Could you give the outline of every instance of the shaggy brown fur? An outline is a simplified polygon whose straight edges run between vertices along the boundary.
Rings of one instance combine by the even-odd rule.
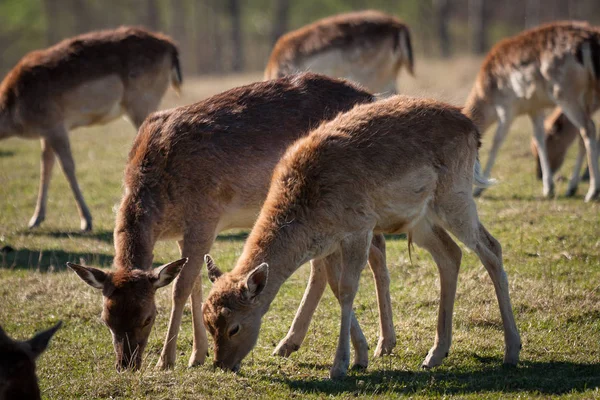
[[[123,27],[113,30],[93,32],[65,40],[49,48],[32,52],[23,57],[0,84],[0,138],[16,135],[25,138],[41,138],[43,151],[40,189],[36,211],[30,222],[30,228],[38,225],[45,219],[46,197],[55,154],[58,156],[75,196],[82,221],[82,229],[91,230],[91,216],[81,194],[75,175],[75,169],[68,138],[68,130],[81,126],[106,123],[125,113],[138,128],[148,113],[156,109],[170,81],[177,90],[180,86],[181,80],[177,49],[173,42],[166,36],[149,32],[141,28]]]
[[[62,323],[60,322],[53,327],[45,331],[36,334],[33,338],[26,341],[16,341],[7,336],[3,329],[0,326],[0,400],[11,400],[15,399],[24,400],[36,400],[41,398],[40,392],[35,371],[35,361],[46,348],[51,338],[60,327]]]
[[[319,20],[311,24],[284,35],[276,42],[265,71],[265,79],[272,79],[303,70],[307,68],[314,72],[324,73],[331,76],[351,79],[376,92],[395,89],[395,81],[402,66],[406,67],[412,76],[414,68],[414,61],[409,29],[402,21],[395,17],[377,11],[369,10],[337,15]],[[344,56],[333,61],[326,60],[319,61],[318,56],[338,51]],[[373,59],[378,62],[373,64]]]
[[[485,170],[484,175],[489,176],[499,148],[505,137],[512,121],[518,114],[529,114],[534,126],[534,140],[539,151],[542,170],[545,196],[553,196],[552,168],[544,140],[544,109],[558,105],[581,133],[585,147],[581,149],[577,165],[581,167],[585,150],[592,169],[590,187],[585,199],[589,201],[600,196],[600,174],[598,167],[595,131],[590,115],[598,102],[598,78],[600,74],[600,31],[584,22],[566,21],[548,24],[524,32],[514,37],[503,40],[493,47],[484,61],[465,107],[465,111],[476,123],[482,132],[498,119],[499,124]],[[578,182],[578,173],[572,177],[569,187],[569,193],[574,195]]]
[[[130,325],[121,335],[127,334],[133,351],[140,357],[150,330],[139,331],[146,335],[131,333],[135,329],[153,325],[151,320],[144,326],[145,319],[155,316],[153,290],[141,294],[151,277],[126,290],[112,290],[118,276],[120,282],[135,281],[133,274],[151,273],[153,247],[158,240],[173,239],[178,241],[182,254],[188,260],[173,288],[173,306],[169,328],[159,363],[159,367],[168,368],[174,366],[177,336],[185,303],[191,294],[194,329],[194,346],[189,365],[204,363],[208,345],[201,317],[202,292],[199,277],[204,255],[208,252],[217,234],[224,229],[251,227],[266,195],[273,168],[289,144],[306,134],[324,120],[328,120],[358,104],[372,102],[372,95],[350,84],[323,76],[308,73],[235,88],[195,104],[152,114],[141,127],[130,152],[125,172],[125,192],[117,215],[115,231],[115,272],[108,274],[91,268],[75,267],[79,275],[92,286],[104,289],[105,302],[104,317],[114,334],[114,326]],[[141,317],[132,321],[130,309],[140,310],[140,304],[146,305]],[[118,295],[122,296],[115,300],[122,308],[106,309],[107,301]],[[131,341],[132,336],[140,337],[139,341]],[[116,348],[118,357],[121,350]]]
[[[476,160],[480,135],[473,123],[456,108],[436,101],[396,96],[373,104],[361,105],[323,125],[290,147],[276,167],[265,203],[235,267],[231,272],[221,275],[216,268],[211,273],[216,279],[204,307],[204,321],[214,339],[215,365],[236,371],[256,342],[262,318],[285,280],[309,258],[321,259],[326,264],[328,279],[342,307],[342,320],[337,352],[330,376],[336,378],[346,375],[349,361],[349,337],[353,321],[352,304],[358,285],[358,279],[368,254],[372,233],[408,232],[415,242],[431,252],[440,270],[442,288],[436,342],[424,362],[425,368],[440,365],[450,346],[452,313],[461,251],[446,232],[450,231],[478,255],[489,272],[496,289],[504,325],[506,341],[505,362],[513,364],[518,361],[520,338],[513,318],[499,244],[480,223],[471,193],[474,177],[480,182]],[[355,346],[355,366],[366,367],[368,360],[366,342]]]

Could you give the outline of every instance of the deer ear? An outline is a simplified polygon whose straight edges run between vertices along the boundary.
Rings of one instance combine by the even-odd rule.
[[[207,267],[208,275],[209,280],[213,283],[220,277],[222,276],[222,273],[210,255],[206,254],[205,257],[205,262]]]
[[[38,333],[32,338],[26,342],[29,346],[32,352],[35,359],[41,355],[47,347],[50,340],[56,332],[62,325],[62,321],[59,321],[55,326],[39,333]]]
[[[99,269],[87,267],[72,263],[68,262],[65,264],[71,269],[85,282],[89,285],[95,288],[99,289],[103,289],[104,284],[107,279],[107,273]]]
[[[268,263],[262,263],[251,272],[247,276],[245,284],[244,284],[250,298],[254,298],[260,294],[263,290],[266,285],[268,277]]]
[[[173,281],[177,276],[188,261],[188,258],[183,258],[178,260],[164,265],[156,268],[152,273],[151,280],[153,285],[155,289],[161,288],[167,285]]]

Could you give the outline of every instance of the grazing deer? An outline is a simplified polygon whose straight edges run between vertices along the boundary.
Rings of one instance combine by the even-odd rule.
[[[201,315],[202,293],[200,274],[203,259],[219,232],[232,228],[251,228],[267,193],[273,168],[289,144],[306,134],[323,120],[328,120],[360,103],[372,102],[374,96],[348,83],[309,73],[235,88],[195,104],[153,114],[146,119],[134,142],[125,171],[125,192],[116,218],[114,271],[109,272],[73,264],[68,264],[87,284],[102,290],[104,297],[103,317],[113,336],[118,368],[138,367],[155,317],[154,291],[179,275],[173,289],[173,306],[166,339],[158,364],[162,369],[174,366],[176,355],[176,343],[185,304],[191,294],[194,339],[189,366],[203,364],[209,347]],[[395,343],[385,260],[376,252],[383,247],[376,240],[370,265],[377,280],[377,291],[384,314],[381,319],[388,322],[382,328],[387,339],[382,345],[388,353]],[[157,240],[177,239],[183,259],[156,270],[151,270],[154,246]],[[324,288],[312,288],[316,302],[310,300],[305,309],[310,314]],[[293,350],[301,343],[300,332],[286,341]],[[320,269],[314,268],[313,275],[321,275]]]
[[[78,127],[106,123],[126,114],[136,127],[141,125],[147,114],[157,108],[170,80],[173,86],[178,90],[181,80],[177,48],[168,37],[138,28],[122,27],[114,30],[93,32],[67,39],[47,49],[34,51],[22,58],[0,84],[0,139],[12,136],[27,138],[41,138],[42,153],[40,186],[35,212],[29,223],[30,229],[39,225],[45,220],[48,188],[56,154],[74,194],[81,220],[81,230],[92,230],[92,217],[84,200],[75,175],[75,167],[67,131]]]
[[[8,336],[0,326],[0,400],[11,400],[15,399],[24,400],[34,400],[41,399],[40,392],[35,371],[36,366],[35,361],[46,349],[50,340],[63,323],[59,321],[55,326],[37,334],[32,338],[26,341],[15,341]]]
[[[568,150],[571,145],[579,135],[579,130],[566,116],[558,106],[545,120],[545,144],[551,169],[553,174],[562,166]],[[538,179],[542,179],[542,173],[537,148],[533,139],[531,145],[532,154],[536,160],[536,175]],[[583,162],[583,156],[585,151],[584,142],[579,140],[580,151],[573,171],[574,175],[579,173]],[[569,197],[575,195],[576,191],[572,188],[565,194]],[[589,170],[585,170],[587,171],[582,175],[582,179],[589,179]],[[596,143],[600,147],[600,141]]]
[[[368,256],[373,233],[408,233],[411,240],[429,251],[438,265],[441,282],[441,294],[436,339],[422,366],[430,368],[440,364],[450,350],[452,313],[462,252],[446,231],[449,231],[476,253],[489,273],[495,288],[504,327],[506,346],[504,361],[509,364],[518,363],[520,340],[509,299],[508,284],[502,261],[501,247],[479,221],[472,193],[472,184],[485,185],[489,183],[480,176],[478,161],[479,133],[475,125],[456,108],[436,101],[396,96],[375,103],[358,106],[321,126],[291,146],[276,167],[267,197],[238,262],[231,272],[223,274],[211,263],[208,270],[213,286],[203,307],[204,323],[214,340],[215,366],[236,371],[257,340],[262,319],[283,283],[308,259],[318,259],[326,266],[327,278],[340,304],[342,314],[338,346],[330,377],[339,378],[346,374],[349,361],[349,334],[354,321],[352,307],[359,281],[359,276]],[[355,366],[366,367],[368,359],[365,342],[355,344]]]
[[[483,175],[489,176],[500,146],[504,140],[513,119],[519,114],[528,114],[533,122],[535,144],[539,152],[543,181],[543,194],[547,197],[553,196],[554,191],[550,161],[544,139],[544,109],[556,105],[560,106],[566,116],[580,132],[586,152],[591,174],[590,187],[585,197],[585,201],[596,199],[600,194],[600,180],[594,123],[591,118],[591,112],[597,102],[597,89],[600,76],[600,31],[584,23],[572,22],[557,22],[529,30],[500,42],[491,50],[484,61],[465,107],[467,115],[474,120],[482,132],[497,120],[498,127]],[[573,174],[569,184],[568,193],[575,193],[579,179],[578,172]],[[583,160],[583,146],[578,159]],[[477,189],[475,194],[479,195],[483,189]]]
[[[300,71],[311,71],[334,77],[349,79],[362,85],[374,93],[382,92],[392,95],[397,93],[396,84],[400,70],[405,67],[412,76],[414,65],[410,32],[407,26],[397,18],[378,11],[369,10],[342,14],[322,19],[299,29],[283,35],[276,43],[269,59],[264,75],[265,79],[272,79]]]

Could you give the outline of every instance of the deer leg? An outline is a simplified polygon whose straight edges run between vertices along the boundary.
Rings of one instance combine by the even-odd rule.
[[[462,208],[454,206],[446,212],[447,229],[451,232],[468,247],[477,254],[487,271],[494,285],[504,329],[505,347],[504,363],[514,365],[518,363],[521,344],[519,333],[515,322],[509,294],[509,287],[506,273],[503,266],[501,245],[485,228],[479,221],[475,204],[472,199],[461,196],[454,200],[454,204],[458,201],[465,204]]]
[[[373,236],[372,242],[369,251],[369,256],[368,261],[375,281],[379,314],[380,331],[378,343],[374,353],[375,357],[380,357],[391,353],[396,344],[396,338],[394,328],[390,294],[390,281],[389,274],[386,263],[386,257],[385,238],[381,233]]]
[[[328,265],[328,276],[337,269],[341,270],[338,280],[333,279],[333,287],[337,286],[337,298],[341,308],[341,314],[340,335],[333,365],[330,371],[330,379],[337,379],[345,376],[348,369],[350,354],[350,332],[354,324],[356,329],[360,331],[360,326],[356,320],[353,310],[353,302],[358,289],[360,274],[367,261],[369,249],[373,233],[370,231],[362,235],[349,237],[341,242],[341,269],[339,263]],[[353,368],[366,368],[368,364],[368,346],[366,340],[362,334],[361,341],[357,343],[353,341],[355,352],[355,359]]]
[[[586,202],[600,198],[600,172],[598,164],[598,147],[594,123],[590,117],[585,111],[585,108],[574,102],[561,101],[559,104],[565,114],[574,125],[579,128],[582,139],[586,150],[588,167],[590,172],[590,182],[589,189],[585,197]],[[569,182],[569,189],[575,188],[579,178],[577,177],[573,187]]]
[[[291,326],[285,338],[280,341],[272,354],[287,357],[299,349],[307,333],[310,322],[327,284],[325,264],[323,260],[311,260],[311,271],[309,281],[302,300]]]
[[[81,221],[80,226],[81,230],[88,231],[92,230],[92,217],[86,204],[78,184],[75,172],[75,165],[71,150],[67,131],[62,127],[49,132],[46,136],[47,143],[50,145],[60,161],[63,171],[69,183],[75,198]]]
[[[543,188],[543,193],[544,197],[549,198],[554,196],[554,187],[551,168],[545,141],[544,117],[544,113],[535,113],[530,115],[533,127],[534,135],[534,141],[538,151],[538,155],[542,174]]]
[[[498,111],[498,125],[488,157],[484,171],[484,175],[487,179],[489,177],[497,156],[499,150],[506,137],[513,118],[511,112],[501,107]],[[481,195],[485,189],[477,187],[472,194],[476,197]]]
[[[185,305],[188,299],[192,294],[192,312],[194,339],[192,354],[189,361],[189,366],[199,365],[204,363],[208,349],[208,341],[202,319],[201,307],[202,303],[202,291],[200,274],[203,263],[203,257],[209,251],[214,239],[212,232],[203,236],[191,234],[185,234],[183,240],[178,243],[183,257],[187,257],[188,261],[174,282],[172,296],[172,307],[167,335],[157,366],[160,369],[174,368],[176,357],[176,344]]]
[[[576,194],[579,181],[579,175],[584,162],[585,154],[585,146],[583,140],[579,140],[578,151],[574,167],[568,186],[566,194],[567,197],[572,197]],[[589,170],[586,171],[589,173]]]
[[[37,202],[35,211],[27,227],[32,228],[39,226],[44,221],[46,213],[47,195],[52,172],[55,162],[55,154],[45,138],[41,138],[41,149],[42,147],[41,160],[40,184]]]
[[[429,252],[437,265],[440,276],[440,299],[436,335],[434,345],[429,351],[422,365],[423,368],[431,368],[440,365],[442,361],[448,354],[451,345],[453,309],[455,301],[458,275],[462,254],[460,248],[442,228],[436,225],[432,225],[426,221],[422,221],[412,232],[412,236],[415,243]]]

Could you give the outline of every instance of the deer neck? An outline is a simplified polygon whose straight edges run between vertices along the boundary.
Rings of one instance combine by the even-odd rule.
[[[260,220],[255,226],[246,244],[242,255],[232,273],[244,277],[260,264],[266,262],[269,266],[267,283],[263,292],[260,297],[263,314],[268,310],[269,306],[277,294],[283,283],[303,264],[313,258],[314,250],[311,245],[311,237],[305,225],[293,222],[284,224],[270,223],[262,224]]]
[[[152,207],[146,208],[136,199],[132,196],[126,196],[122,202],[121,206],[118,213],[114,234],[115,254],[114,264],[117,269],[125,269],[132,270],[136,269],[147,270],[152,269],[153,254],[153,250],[156,240],[152,225]]]
[[[482,135],[495,121],[496,115],[493,105],[488,97],[484,95],[483,91],[476,82],[469,95],[462,112],[473,121]]]
[[[13,118],[9,108],[0,106],[0,139],[4,139],[13,136],[17,134],[14,124]]]

